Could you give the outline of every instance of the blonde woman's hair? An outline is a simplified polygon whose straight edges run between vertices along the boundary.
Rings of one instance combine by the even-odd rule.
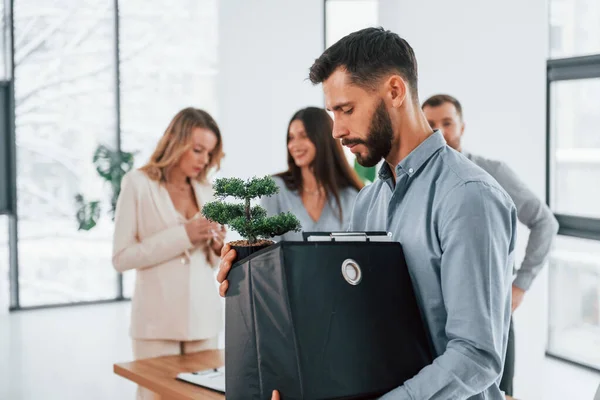
[[[179,162],[182,155],[192,147],[191,136],[193,128],[202,128],[207,129],[213,132],[217,138],[217,143],[214,149],[210,154],[209,164],[200,173],[195,179],[201,182],[206,182],[207,176],[212,168],[219,169],[221,160],[224,155],[221,133],[217,124],[210,114],[203,110],[189,107],[178,112],[172,120],[158,143],[148,162],[139,169],[146,173],[149,178],[158,181],[165,182],[170,169]]]

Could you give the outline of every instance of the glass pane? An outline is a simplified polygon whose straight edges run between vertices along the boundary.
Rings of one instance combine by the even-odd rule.
[[[41,2],[32,0],[15,1],[14,19],[15,41],[15,81],[18,201],[19,223],[19,277],[21,306],[30,306],[114,298],[116,294],[116,273],[111,266],[112,224],[109,212],[110,185],[99,176],[92,161],[98,144],[114,147],[116,141],[114,3],[101,0],[74,2],[67,0]],[[78,231],[76,195],[81,193],[87,201],[96,200],[101,202],[102,211],[97,226],[88,231]]]
[[[325,14],[326,22],[326,28],[325,37],[326,47],[329,47],[345,36],[355,31],[365,28],[378,26],[379,3],[378,0],[326,0],[325,4],[326,6]],[[350,165],[355,165],[355,155],[344,145],[343,149]],[[329,113],[333,119],[333,113]]]
[[[8,217],[4,215],[0,215],[0,315],[7,312],[10,304],[9,268],[9,251],[8,228]]]
[[[353,32],[364,28],[377,26],[378,22],[378,0],[326,0],[326,47],[330,46],[346,35]]]
[[[216,80],[217,76],[217,27],[217,0],[175,0],[164,8],[164,1],[133,0],[120,3],[120,56],[122,149],[126,151],[136,151],[136,166],[144,164],[172,118],[180,109],[191,106],[205,109],[216,118],[217,106]]]
[[[551,124],[551,131],[553,147],[552,156],[551,206],[556,213],[560,213],[579,216],[600,218],[600,185],[596,184],[600,181],[600,113],[597,108],[600,103],[600,79],[589,79],[587,80],[561,81],[552,83]]]
[[[0,80],[9,80],[10,68],[9,64],[10,60],[10,28],[8,12],[7,0],[0,0]]]
[[[550,0],[549,8],[550,14],[550,58],[561,58],[594,54],[600,53],[600,2],[597,0]]]
[[[550,274],[549,313],[550,319],[548,347],[551,353],[600,369],[600,242],[560,236],[557,241],[549,262]]]
[[[218,0],[172,0],[166,8],[164,1],[152,0],[130,0],[119,3],[120,38],[119,36],[121,95],[121,128],[122,150],[135,153],[135,165],[139,167],[146,162],[173,116],[181,109],[191,106],[207,110],[218,122],[217,107],[218,100],[216,91],[218,59]],[[124,274],[124,295],[130,297],[133,291],[134,271]]]

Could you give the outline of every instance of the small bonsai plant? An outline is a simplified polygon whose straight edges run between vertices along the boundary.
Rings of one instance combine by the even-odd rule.
[[[251,200],[265,196],[271,196],[279,191],[275,181],[269,176],[261,178],[253,178],[246,181],[238,178],[222,178],[215,181],[214,188],[215,196],[218,200],[205,204],[202,209],[202,213],[207,219],[229,227],[239,233],[245,240],[236,241],[229,243],[237,251],[237,260],[243,259],[254,252],[273,244],[268,238],[284,234],[290,231],[300,231],[301,225],[297,218],[290,212],[280,214],[273,216],[267,216],[266,210],[258,205],[251,207]],[[241,203],[229,203],[222,201],[228,197],[232,197],[244,201]]]

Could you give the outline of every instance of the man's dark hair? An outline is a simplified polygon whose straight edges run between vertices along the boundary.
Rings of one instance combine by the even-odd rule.
[[[367,28],[352,33],[346,36],[327,49],[314,63],[310,69],[309,78],[313,84],[321,83],[329,78],[337,68],[343,67],[349,73],[352,83],[370,89],[374,89],[381,78],[391,73],[397,73],[406,80],[412,91],[414,100],[418,99],[417,92],[417,83],[418,79],[416,58],[412,48],[406,41],[391,31],[387,31],[381,28]]]
[[[426,106],[431,107],[437,107],[442,105],[446,103],[452,103],[456,109],[457,113],[462,121],[463,117],[463,113],[461,103],[457,99],[452,96],[445,94],[439,94],[433,96],[429,98],[423,103],[422,108],[423,110]]]

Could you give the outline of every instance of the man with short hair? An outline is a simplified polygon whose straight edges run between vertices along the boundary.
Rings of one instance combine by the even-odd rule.
[[[429,98],[423,103],[422,108],[431,128],[441,130],[448,145],[460,152],[477,165],[494,177],[510,196],[516,205],[518,218],[530,231],[525,255],[520,267],[512,284],[512,312],[521,304],[524,295],[547,260],[553,242],[559,227],[558,223],[549,207],[530,190],[504,162],[489,159],[463,151],[461,141],[465,128],[462,106],[456,98],[446,94],[439,94]],[[515,358],[514,331],[511,319],[506,359],[500,389],[509,395],[513,395],[513,385]]]
[[[384,395],[381,399],[410,400],[446,400],[451,399],[504,400],[499,384],[505,356],[510,316],[510,286],[516,236],[516,208],[509,196],[491,176],[447,145],[441,133],[431,129],[420,107],[417,90],[417,63],[412,47],[396,34],[379,28],[367,28],[348,35],[326,50],[309,69],[312,84],[322,83],[327,107],[334,115],[333,135],[352,151],[363,166],[373,166],[385,158],[378,180],[362,189],[354,203],[350,231],[387,231],[402,245],[417,299],[430,335],[435,360],[401,386]],[[223,296],[228,288],[227,276],[236,253],[226,245],[217,279],[221,283],[220,292]],[[279,399],[279,394],[275,391],[272,398]]]

